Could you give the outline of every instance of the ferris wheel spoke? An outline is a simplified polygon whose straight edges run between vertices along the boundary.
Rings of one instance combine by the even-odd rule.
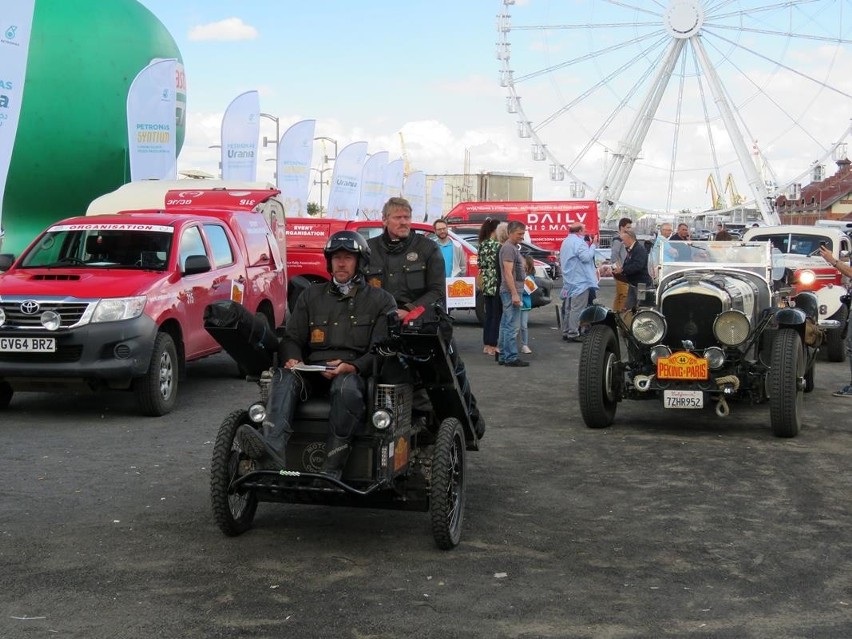
[[[852,95],[817,79],[803,72],[788,65],[783,64],[780,60],[773,59],[758,52],[751,48],[729,39],[714,32],[713,36],[729,44],[758,58],[771,63],[815,84],[844,97],[852,99]]]
[[[784,2],[771,2],[763,6],[755,7],[750,7],[746,9],[723,14],[713,14],[711,18],[716,19],[743,18],[752,18],[754,14],[768,11],[772,12],[776,12],[782,9],[787,9],[824,1],[822,0],[788,0]],[[711,12],[738,1],[736,0],[727,0],[718,6],[707,10],[708,18]]]
[[[625,22],[603,23],[568,24],[554,25],[513,25],[510,31],[546,31],[569,30],[586,30],[605,29],[622,28],[651,27],[655,28],[659,27],[659,20],[651,22]]]
[[[762,35],[766,35],[818,42],[829,42],[839,44],[852,44],[852,40],[833,36],[825,36],[787,31],[779,31],[764,29],[760,29],[736,26],[711,23],[707,22],[704,26],[716,30],[724,30],[736,32],[750,33]]]
[[[642,59],[643,56],[658,46],[660,42],[656,42],[649,46],[640,54],[629,60],[596,83],[573,100],[563,106],[559,109],[542,120],[535,128],[536,131],[540,130],[553,122],[560,116],[576,107],[601,88],[605,86],[616,77],[633,66],[637,60]]]
[[[540,69],[518,77],[514,79],[515,85],[541,76],[562,69],[594,59],[644,41],[649,37],[657,36],[658,37],[663,33],[661,29],[648,36],[641,36],[617,45],[591,52],[573,59],[564,61],[546,68]]]
[[[678,145],[681,128],[681,117],[686,76],[685,72],[686,56],[680,55],[681,68],[679,78],[678,94],[676,110],[675,126],[672,140],[671,157],[666,205],[666,209],[670,211],[675,178],[675,167],[677,166],[678,154]]]
[[[695,49],[691,47],[694,74],[697,79],[697,85],[703,114],[705,129],[707,133],[711,157],[711,163],[715,170],[717,183],[721,183],[721,175],[719,171],[720,162],[718,156],[713,128],[707,101],[703,78],[700,71],[700,67]]]
[[[641,13],[655,16],[658,18],[662,16],[661,12],[652,11],[643,6],[641,6],[631,3],[618,0],[603,0],[604,3],[615,6],[619,6],[628,9]]]

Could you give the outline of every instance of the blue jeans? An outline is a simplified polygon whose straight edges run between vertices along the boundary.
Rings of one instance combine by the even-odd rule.
[[[503,310],[500,325],[500,342],[499,347],[500,351],[499,360],[505,362],[510,362],[519,359],[517,338],[520,329],[521,311],[521,305],[515,306],[512,302],[510,293],[501,291],[500,294]]]

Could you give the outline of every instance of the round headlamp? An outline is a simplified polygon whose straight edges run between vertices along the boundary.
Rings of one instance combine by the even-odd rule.
[[[54,311],[44,311],[40,317],[41,323],[44,328],[50,331],[55,331],[60,327],[61,321],[60,315]]]
[[[0,326],[1,326],[5,323],[6,317],[5,312],[1,307],[0,310]]]
[[[645,310],[637,313],[634,318],[631,325],[631,331],[633,335],[641,344],[648,345],[656,344],[661,341],[666,332],[666,323],[664,318],[657,311],[651,310]]]
[[[391,425],[392,419],[392,415],[388,410],[382,409],[377,409],[372,416],[372,423],[375,428],[379,430],[387,429]]]
[[[740,311],[736,310],[728,310],[718,315],[715,320],[713,326],[713,331],[714,335],[718,341],[727,346],[737,346],[746,340],[750,331],[750,323],[748,317]]]
[[[807,286],[813,285],[816,280],[816,274],[811,270],[807,269],[796,272],[797,278],[800,284]]]
[[[249,407],[248,412],[249,417],[253,423],[262,423],[267,415],[266,406],[262,403],[255,403]]]
[[[716,370],[722,367],[725,361],[725,355],[723,349],[713,346],[715,347],[710,347],[704,350],[703,356],[706,359],[711,370]]]
[[[652,363],[656,364],[659,359],[669,357],[671,354],[671,350],[668,346],[662,345],[657,345],[651,349],[650,355]]]

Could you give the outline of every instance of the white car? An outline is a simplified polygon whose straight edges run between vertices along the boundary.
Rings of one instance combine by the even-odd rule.
[[[839,327],[827,330],[826,352],[830,361],[843,362],[846,356],[844,341],[848,329],[849,305],[847,289],[850,281],[822,259],[819,253],[820,244],[825,244],[831,251],[836,260],[848,261],[850,254],[850,238],[838,228],[803,225],[782,225],[751,228],[745,234],[744,241],[770,241],[776,253],[780,252],[780,263],[792,273],[791,283],[796,294],[805,291],[814,291],[819,303],[819,321],[828,319],[839,321]]]

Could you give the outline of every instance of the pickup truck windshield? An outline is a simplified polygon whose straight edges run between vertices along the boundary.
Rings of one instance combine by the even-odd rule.
[[[25,268],[56,268],[72,266],[83,266],[90,268],[164,270],[167,265],[173,237],[172,228],[168,232],[145,230],[80,230],[54,227],[47,232],[25,256],[21,266]]]

